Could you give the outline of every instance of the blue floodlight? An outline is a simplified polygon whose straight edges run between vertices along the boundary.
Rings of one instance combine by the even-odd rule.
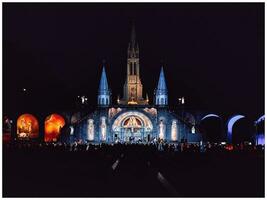
[[[241,115],[236,115],[231,118],[229,120],[227,124],[227,138],[229,143],[233,142],[232,141],[232,130],[234,124],[236,124],[234,123],[240,119],[245,118],[245,116]]]

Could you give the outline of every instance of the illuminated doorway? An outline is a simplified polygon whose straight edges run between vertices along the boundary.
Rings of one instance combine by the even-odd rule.
[[[114,140],[120,140],[118,141],[128,142],[149,141],[153,127],[151,121],[147,116],[140,112],[130,112],[132,111],[121,114],[113,123],[112,129],[114,133]]]

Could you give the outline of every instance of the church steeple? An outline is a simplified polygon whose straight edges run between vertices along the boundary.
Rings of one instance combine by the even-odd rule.
[[[144,105],[149,103],[142,97],[143,89],[140,78],[139,61],[139,48],[136,39],[136,35],[135,26],[133,22],[131,29],[131,34],[130,41],[128,46],[127,63],[127,76],[126,81],[124,85],[124,93],[123,98],[120,102],[120,104],[133,104]]]
[[[106,75],[105,66],[103,66],[101,76],[99,88],[99,92],[102,93],[106,93],[104,92],[108,91],[108,86],[107,79]]]
[[[155,105],[162,106],[167,106],[168,104],[168,94],[165,78],[163,69],[163,65],[161,68],[158,84],[157,87],[155,91]]]
[[[164,73],[163,66],[161,68],[160,75],[157,88],[159,91],[164,92],[166,91],[167,93],[167,86],[166,85]]]
[[[131,48],[135,48],[136,46],[135,47],[136,42],[136,38],[135,25],[133,21],[132,25],[131,36],[131,43],[130,44]]]
[[[139,58],[139,49],[138,45],[136,41],[136,35],[135,26],[134,22],[132,23],[131,34],[130,41],[128,47],[128,58]]]
[[[101,106],[108,106],[110,103],[110,91],[108,85],[106,74],[105,67],[103,63],[103,65],[102,72],[99,86],[98,93],[98,105]]]

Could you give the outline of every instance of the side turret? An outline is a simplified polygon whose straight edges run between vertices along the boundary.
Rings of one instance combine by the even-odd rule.
[[[105,67],[103,64],[103,66],[100,82],[98,91],[98,95],[97,100],[98,106],[102,107],[106,107],[110,105],[110,90],[109,90],[106,74]]]
[[[155,94],[154,104],[157,106],[167,106],[168,104],[168,94],[165,78],[164,74],[163,67],[161,67],[160,75],[159,78],[158,85],[155,91],[154,96]]]

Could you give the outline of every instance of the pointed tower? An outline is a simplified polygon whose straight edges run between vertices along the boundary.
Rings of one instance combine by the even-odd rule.
[[[110,92],[108,86],[108,84],[106,74],[105,67],[103,64],[103,66],[100,82],[98,92],[98,106],[104,107],[109,106],[110,102]]]
[[[143,105],[148,104],[146,100],[142,97],[143,91],[143,87],[140,79],[139,60],[139,49],[138,45],[136,41],[136,36],[135,27],[133,23],[131,33],[130,42],[128,46],[127,57],[127,76],[126,81],[124,85],[123,95],[123,99],[120,102],[120,104],[129,105],[134,104]]]
[[[160,106],[167,106],[168,104],[168,94],[165,78],[164,74],[163,67],[161,67],[160,75],[159,78],[158,85],[155,91],[155,105]]]

